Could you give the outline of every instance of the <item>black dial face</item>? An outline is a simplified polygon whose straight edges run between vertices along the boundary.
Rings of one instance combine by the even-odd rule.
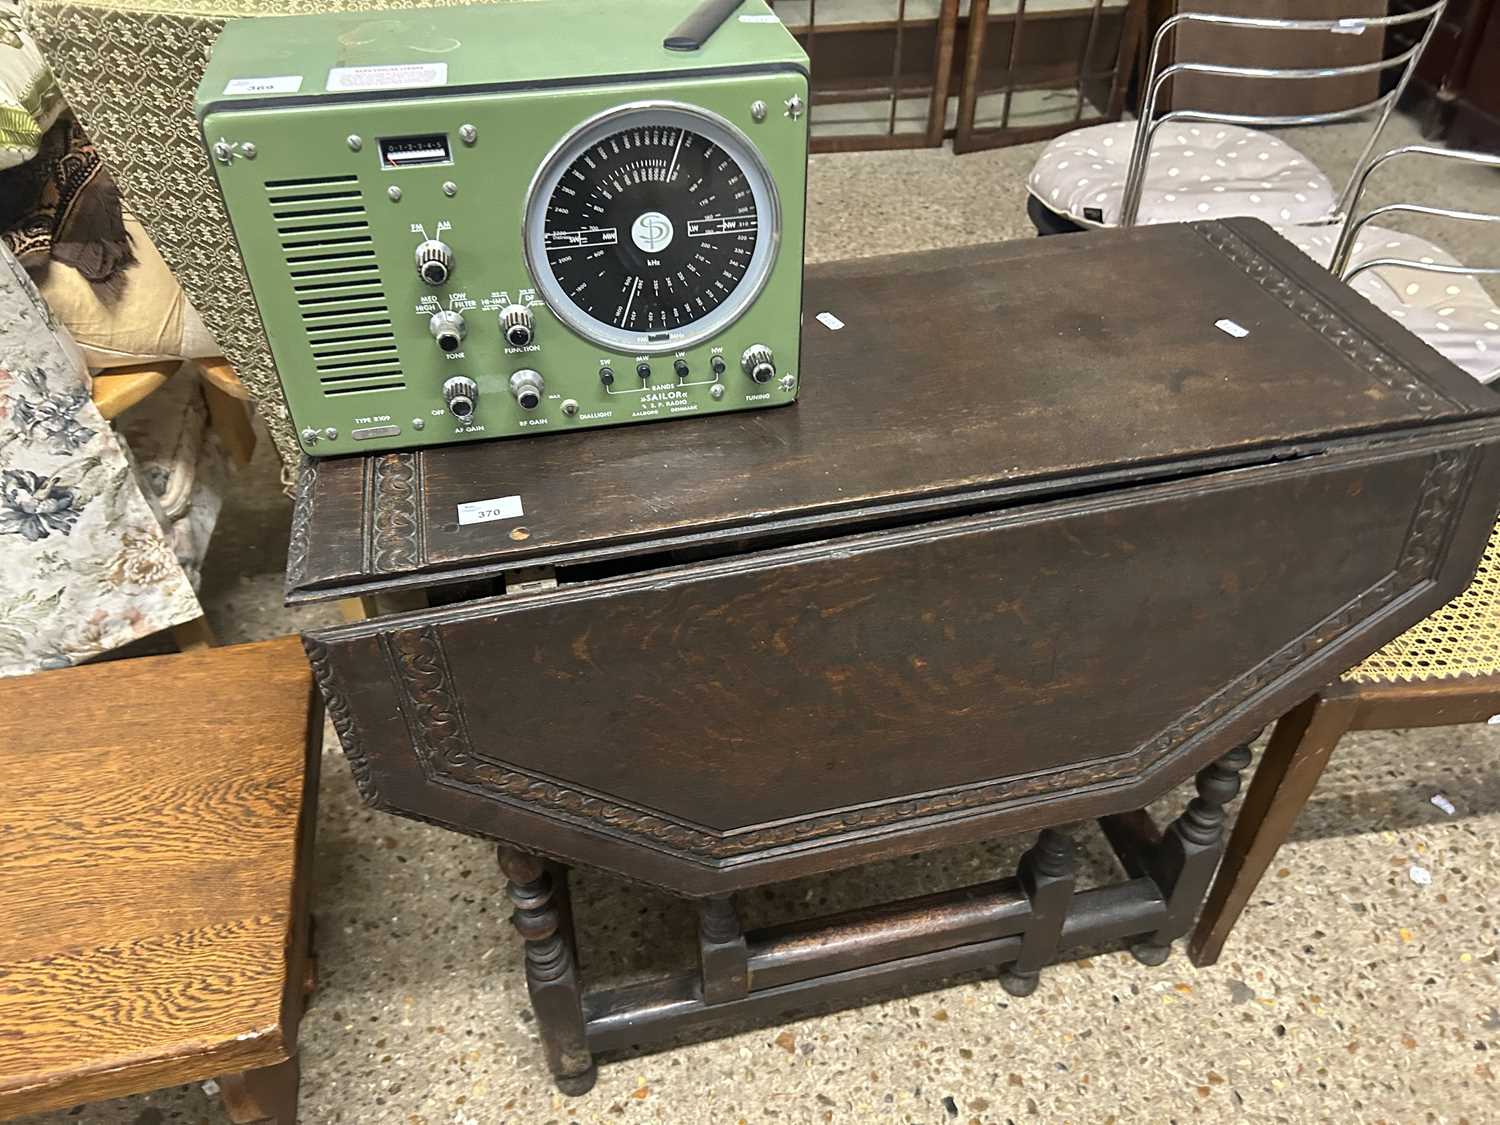
[[[770,239],[757,197],[765,200],[765,186],[721,140],[677,121],[689,115],[676,112],[604,132],[563,153],[564,165],[545,201],[540,241],[549,277],[540,279],[556,309],[558,297],[573,308],[556,310],[588,335],[616,344],[697,334],[705,323],[732,320],[743,290],[770,266],[761,243]]]

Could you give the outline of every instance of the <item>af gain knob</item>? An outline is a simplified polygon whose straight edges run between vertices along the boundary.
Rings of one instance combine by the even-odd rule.
[[[418,245],[415,252],[416,267],[421,278],[427,285],[438,286],[445,284],[451,275],[453,264],[453,250],[445,243],[436,239],[426,239]]]
[[[512,304],[502,309],[499,314],[500,327],[504,338],[509,345],[517,348],[524,347],[532,343],[535,334],[533,313],[524,305]]]
[[[769,382],[775,377],[774,357],[770,348],[762,344],[753,344],[742,353],[741,360],[742,369],[754,382],[763,384]]]
[[[471,419],[476,407],[479,391],[476,383],[472,379],[462,376],[456,376],[444,381],[442,392],[448,411],[457,419],[465,422]]]

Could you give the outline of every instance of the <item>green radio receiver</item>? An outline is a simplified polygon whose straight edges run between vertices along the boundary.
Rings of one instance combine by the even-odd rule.
[[[762,0],[624,0],[535,0],[500,5],[236,20],[222,32],[197,95],[197,116],[302,447],[314,457],[530,434],[785,404],[797,397],[807,138],[807,57]]]

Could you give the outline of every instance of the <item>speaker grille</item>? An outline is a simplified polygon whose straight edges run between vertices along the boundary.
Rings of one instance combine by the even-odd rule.
[[[381,282],[364,202],[356,176],[267,181],[264,186],[297,308],[323,394],[328,396],[398,389],[405,387],[388,305]]]

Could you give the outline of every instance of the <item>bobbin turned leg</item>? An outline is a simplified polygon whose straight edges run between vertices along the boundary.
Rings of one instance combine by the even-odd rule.
[[[1222,851],[1222,830],[1226,817],[1224,807],[1239,791],[1240,773],[1252,759],[1248,743],[1235,748],[1199,772],[1196,777],[1197,794],[1182,815],[1175,820],[1153,852],[1148,863],[1149,872],[1167,901],[1167,920],[1155,933],[1132,945],[1131,952],[1143,965],[1160,965],[1169,958],[1172,941],[1187,932],[1206,893]]]
[[[525,941],[525,965],[527,984],[547,1062],[559,1089],[566,1094],[579,1096],[593,1087],[597,1070],[587,1046],[569,898],[566,883],[566,868],[547,864],[536,856],[503,845],[499,851],[501,866],[509,881],[508,893],[515,906],[511,921]]]
[[[1056,957],[1060,937],[1073,891],[1075,867],[1073,843],[1065,828],[1049,828],[1042,831],[1035,845],[1023,856],[1018,869],[1018,877],[1030,903],[1031,915],[1023,935],[1020,956],[1001,975],[1000,984],[1009,994],[1019,997],[1030,995],[1038,986],[1040,969]]]
[[[717,897],[704,900],[699,904],[699,940],[702,996],[705,1002],[712,1004],[743,997],[749,992],[748,953],[747,944],[732,897]]]

